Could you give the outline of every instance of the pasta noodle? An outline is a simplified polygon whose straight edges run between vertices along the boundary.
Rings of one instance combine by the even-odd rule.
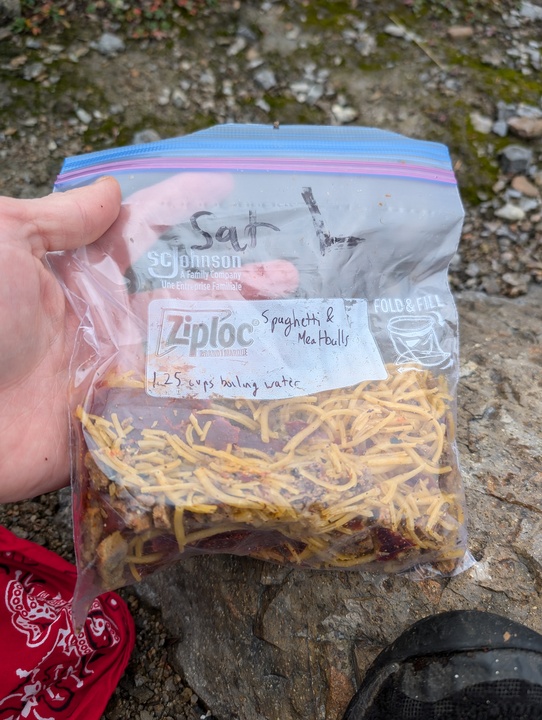
[[[85,490],[83,494],[83,553],[89,563],[95,557],[104,590],[137,579],[181,555],[226,551],[303,567],[394,570],[437,559],[452,562],[463,555],[463,494],[453,452],[452,401],[444,378],[414,365],[388,368],[387,379],[301,397],[270,401],[212,399],[159,401],[145,395],[143,382],[131,375],[109,377],[93,395],[88,408],[79,407],[76,413],[84,439]]]

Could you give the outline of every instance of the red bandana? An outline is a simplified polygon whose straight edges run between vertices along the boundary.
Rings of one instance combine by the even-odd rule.
[[[135,640],[133,620],[124,601],[114,593],[105,593],[95,600],[91,607],[83,629],[78,636],[74,634],[71,616],[71,606],[76,577],[76,569],[56,554],[36,544],[20,539],[0,525],[0,720],[99,720],[128,662]]]

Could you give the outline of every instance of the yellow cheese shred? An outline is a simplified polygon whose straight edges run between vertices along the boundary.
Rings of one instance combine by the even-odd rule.
[[[105,479],[116,487],[111,503],[125,495],[129,507],[136,495],[142,500],[137,512],[147,513],[151,527],[158,507],[164,534],[171,533],[180,553],[200,542],[231,532],[275,533],[284,539],[282,545],[252,543],[251,556],[321,567],[360,567],[381,558],[386,543],[374,528],[401,538],[399,549],[407,554],[433,551],[441,557],[456,557],[463,521],[463,497],[451,447],[455,431],[450,395],[444,379],[418,367],[390,369],[387,379],[308,396],[269,401],[214,399],[194,406],[177,428],[162,429],[159,414],[144,421],[122,416],[120,409],[93,415],[91,407],[76,410],[90,455]],[[143,566],[158,562],[160,553],[139,543],[130,547],[126,560],[134,577],[141,575]],[[232,442],[234,431],[223,446],[213,447],[208,441],[213,424],[220,419],[238,429],[240,441]],[[139,388],[142,380],[131,373],[107,379],[107,388]],[[127,506],[126,525],[130,527],[130,512]]]

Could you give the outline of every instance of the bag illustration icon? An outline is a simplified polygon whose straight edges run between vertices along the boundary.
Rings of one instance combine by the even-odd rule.
[[[388,324],[388,331],[394,347],[397,353],[396,363],[400,364],[416,362],[426,367],[431,367],[439,365],[450,358],[450,353],[444,351],[440,346],[437,333],[438,324],[435,318],[429,315],[421,316],[401,316],[392,318]]]

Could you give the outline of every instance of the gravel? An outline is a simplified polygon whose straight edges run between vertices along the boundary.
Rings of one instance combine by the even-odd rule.
[[[142,16],[137,28],[126,4],[98,2],[96,11],[82,17],[75,3],[59,3],[67,9],[60,21],[43,23],[37,35],[11,32],[8,24],[0,27],[0,193],[16,197],[37,197],[49,192],[64,157],[121,144],[147,142],[223,122],[306,123],[374,125],[449,145],[466,211],[461,243],[449,271],[453,291],[475,290],[516,298],[542,282],[542,107],[538,74],[540,67],[542,9],[536,3],[480,0],[474,3],[413,1],[376,3],[348,2],[333,3],[303,0],[200,2],[193,16],[176,9],[178,23],[161,28]],[[103,720],[122,718],[193,720],[207,716],[207,710],[176,673],[168,658],[177,638],[167,636],[157,614],[144,606],[132,589],[121,590],[137,623],[137,645],[126,673],[109,704]],[[0,521],[16,533],[44,545],[73,561],[68,490],[0,508]],[[114,4],[125,11],[108,11]]]

